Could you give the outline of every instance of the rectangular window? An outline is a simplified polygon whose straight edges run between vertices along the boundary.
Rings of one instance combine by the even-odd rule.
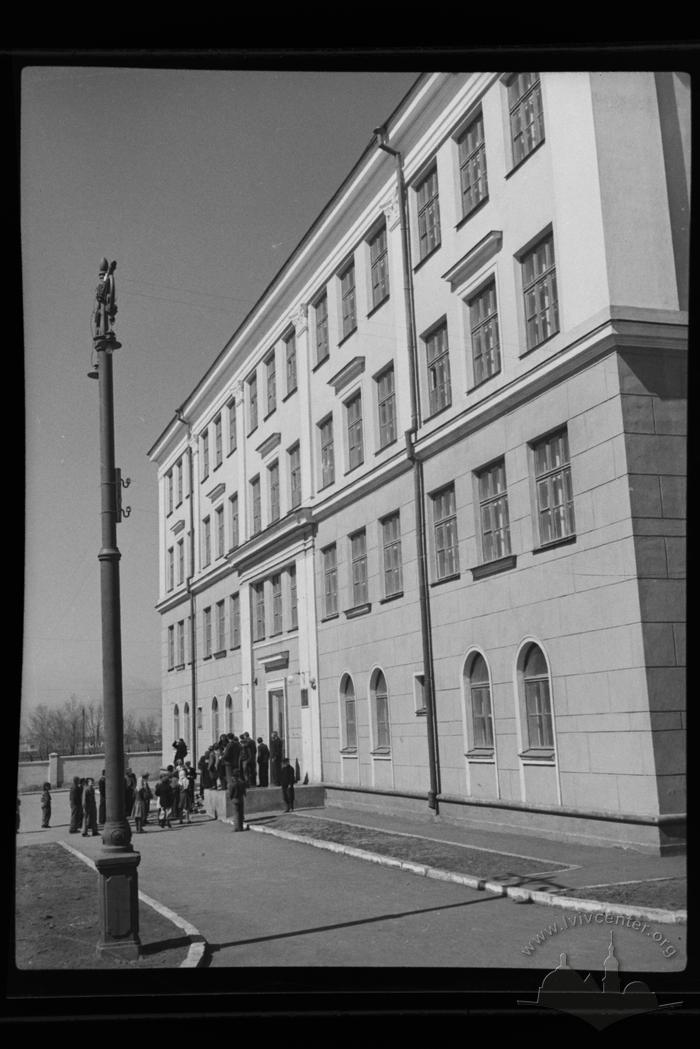
[[[216,648],[217,652],[223,651],[226,646],[225,619],[225,600],[220,600],[216,606]]]
[[[352,469],[363,463],[364,459],[362,417],[361,394],[359,392],[346,402],[347,435],[348,451],[348,469]]]
[[[177,622],[177,646],[176,650],[177,666],[183,666],[185,662],[185,623],[184,620]]]
[[[231,634],[231,648],[239,648],[241,643],[240,636],[240,596],[238,592],[230,596],[230,612]]]
[[[268,469],[269,495],[270,507],[269,505],[270,517],[270,523],[276,522],[280,516],[280,500],[279,477],[279,463],[275,460]]]
[[[384,579],[384,596],[388,597],[400,593],[403,587],[402,580],[402,567],[400,521],[400,515],[398,511],[381,520],[383,555]]]
[[[441,242],[437,169],[433,168],[431,172],[416,186],[419,247],[419,258],[423,259],[439,246]]]
[[[335,478],[334,455],[333,420],[331,415],[318,424],[320,437],[321,487],[323,488],[333,483]]]
[[[432,415],[451,404],[451,385],[447,325],[443,323],[425,338],[427,363],[429,402],[429,413]]]
[[[432,496],[436,566],[436,573],[438,581],[456,574],[459,570],[458,544],[456,510],[454,485],[450,485]]]
[[[266,379],[267,413],[268,415],[275,411],[276,405],[276,360],[274,351],[265,359]]]
[[[388,698],[385,684],[382,690],[378,688],[375,695],[376,729],[376,744],[377,748],[389,749],[390,745],[390,730],[389,721]]]
[[[542,545],[575,534],[575,526],[571,474],[567,431],[563,430],[540,441],[533,445],[540,544]]]
[[[356,329],[357,324],[356,315],[356,304],[355,271],[354,263],[351,263],[340,276],[342,319],[342,337],[344,338]]]
[[[527,348],[532,349],[556,333],[559,329],[558,296],[553,241],[553,237],[551,232],[521,258],[525,317],[526,322]]]
[[[296,566],[294,565],[288,569],[289,583],[290,605],[290,629],[297,629],[298,625],[297,587],[296,572]]]
[[[355,700],[354,696],[346,696],[344,700],[345,716],[345,744],[347,748],[357,749],[357,736],[356,719]]]
[[[353,606],[358,606],[367,603],[368,599],[366,533],[363,529],[349,536],[350,542],[352,592]]]
[[[236,404],[235,399],[229,402],[227,407],[228,413],[228,450],[229,454],[236,450],[237,446],[237,419]]]
[[[515,74],[508,86],[508,97],[513,159],[514,166],[529,155],[544,138],[543,113],[539,73],[526,73]]]
[[[222,420],[220,413],[214,420],[214,433],[215,455],[215,468],[222,464],[223,456],[222,422]]]
[[[479,495],[482,554],[482,562],[489,562],[509,555],[511,551],[509,524],[508,502],[504,461],[502,460],[477,473]]]
[[[173,473],[171,469],[166,475],[166,486],[167,514],[172,513],[173,507]]]
[[[182,585],[184,581],[185,565],[184,543],[184,539],[180,539],[177,544],[177,573],[178,585]]]
[[[174,548],[170,547],[167,551],[167,590],[169,591],[174,588]]]
[[[316,302],[314,306],[315,324],[316,356],[316,364],[320,363],[329,356],[328,302],[327,293],[324,293]]]
[[[254,611],[253,619],[254,623],[254,640],[257,641],[265,638],[265,607],[264,580],[252,585],[252,591]]]
[[[499,330],[497,310],[495,281],[491,281],[472,298],[468,302],[470,317],[471,338],[474,373],[474,381],[477,385],[501,370]]]
[[[261,508],[261,494],[260,477],[258,476],[250,480],[251,508],[251,526],[253,535],[257,534],[261,529],[262,525]]]
[[[458,143],[463,216],[467,216],[479,203],[488,197],[488,191],[483,121],[483,117],[480,112],[469,125],[458,139]]]
[[[181,457],[177,462],[175,468],[175,487],[176,505],[181,505],[183,498],[183,462]]]
[[[389,289],[387,234],[386,226],[383,226],[372,238],[369,243],[372,296],[372,305],[374,309],[389,296]]]
[[[554,746],[553,739],[550,697],[548,683],[546,679],[525,680],[525,698],[529,748],[550,748]]]
[[[282,626],[283,622],[282,615],[282,581],[281,574],[272,575],[271,583],[272,593],[272,635],[282,633]]]
[[[168,669],[171,670],[175,665],[175,630],[174,625],[168,626]]]
[[[295,333],[291,333],[285,340],[286,376],[286,391],[288,396],[297,389],[297,369],[296,340]]]
[[[300,446],[298,443],[288,450],[289,460],[290,490],[290,504],[292,509],[300,506],[302,500],[301,481]]]
[[[210,517],[206,517],[203,521],[202,534],[202,564],[204,568],[209,565],[211,561],[211,522]]]
[[[393,365],[383,372],[377,379],[377,388],[379,431],[379,447],[383,448],[393,442],[396,438],[396,415],[394,381],[394,369]]]
[[[236,548],[239,544],[239,521],[238,498],[238,494],[236,493],[229,497],[230,513],[231,543],[231,548]]]
[[[211,607],[208,607],[203,610],[203,648],[205,657],[211,656],[212,652],[212,638]]]
[[[248,380],[249,425],[249,432],[254,431],[258,425],[258,401],[257,374],[253,373]]]
[[[337,559],[336,544],[333,544],[323,550],[324,599],[324,614],[326,617],[337,614]]]
[[[488,684],[477,684],[470,687],[471,696],[473,741],[474,748],[493,748],[493,734],[490,695],[490,689]]]
[[[209,434],[207,429],[202,433],[201,438],[202,473],[202,479],[206,479],[209,474]]]

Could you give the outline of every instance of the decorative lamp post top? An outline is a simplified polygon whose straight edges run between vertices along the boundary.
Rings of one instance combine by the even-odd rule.
[[[116,340],[116,336],[114,332],[114,322],[117,311],[116,298],[116,284],[114,274],[117,265],[116,261],[108,262],[107,258],[103,258],[100,264],[98,277],[99,281],[95,293],[95,305],[92,317],[92,326],[93,338],[97,349],[110,348],[116,348],[121,345]]]

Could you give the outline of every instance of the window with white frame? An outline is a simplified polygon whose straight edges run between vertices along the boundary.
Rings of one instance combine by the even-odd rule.
[[[225,702],[225,730],[227,734],[233,732],[233,703],[231,695],[227,694]]]
[[[269,504],[269,519],[270,523],[276,522],[280,516],[280,497],[279,474],[279,464],[276,459],[268,468]]]
[[[222,464],[223,458],[222,416],[219,413],[214,420],[214,436],[215,468]]]
[[[166,495],[167,515],[173,512],[174,498],[173,471],[169,470],[166,474]]]
[[[488,191],[483,117],[480,111],[470,122],[458,139],[458,145],[463,218],[471,213],[478,204],[487,199]]]
[[[266,414],[269,415],[276,410],[276,360],[275,351],[273,350],[264,361],[266,378],[266,391],[267,405]]]
[[[219,558],[223,557],[225,553],[225,538],[224,515],[224,508],[223,505],[216,508],[215,513],[216,539],[216,557]]]
[[[413,674],[414,692],[414,698],[415,714],[418,716],[425,716],[427,712],[425,685],[425,674]]]
[[[564,428],[532,444],[534,465],[539,535],[540,546],[575,534],[574,506],[567,430]]]
[[[437,168],[433,166],[432,170],[415,186],[417,209],[419,260],[425,258],[440,245],[441,240]]]
[[[501,371],[500,343],[495,280],[491,280],[472,297],[468,301],[474,380],[475,386]]]
[[[190,746],[191,731],[190,718],[190,709],[189,705],[186,701],[183,708],[184,728],[183,737],[189,749]]]
[[[211,724],[212,742],[218,742],[219,736],[219,710],[217,697],[213,697],[211,708]]]
[[[261,492],[260,477],[256,476],[250,480],[251,510],[251,526],[253,535],[257,534],[261,529],[262,525],[261,506]]]
[[[340,282],[341,308],[341,323],[342,339],[353,332],[357,326],[356,303],[355,268],[353,261],[342,272],[339,276]]]
[[[289,463],[290,495],[290,505],[292,509],[299,507],[302,501],[300,446],[297,441],[288,451]]]
[[[465,682],[468,690],[469,718],[469,744],[471,750],[493,750],[494,742],[490,683],[487,665],[481,653],[476,653],[470,661]]]
[[[290,620],[290,629],[294,630],[298,628],[297,582],[296,565],[291,565],[288,570],[289,592]]]
[[[429,406],[429,414],[433,415],[451,404],[451,383],[447,326],[446,322],[439,325],[425,337]]]
[[[209,657],[212,653],[212,622],[211,607],[203,608],[203,645],[204,657]]]
[[[346,415],[348,458],[348,469],[351,470],[363,463],[364,459],[361,391],[356,394],[345,403]]]
[[[209,434],[208,429],[205,429],[201,435],[201,453],[202,475],[203,480],[207,478],[210,470],[209,455]]]
[[[203,519],[202,526],[202,564],[204,568],[209,565],[211,561],[211,518],[208,516]]]
[[[179,707],[176,703],[173,708],[173,735],[176,740],[180,738],[180,716]]]
[[[321,488],[324,488],[334,482],[335,477],[333,422],[332,415],[331,414],[318,424],[320,447]]]
[[[343,739],[344,749],[357,750],[356,698],[352,679],[349,675],[345,675],[341,683],[341,701],[343,717]]]
[[[372,299],[372,308],[379,306],[389,295],[388,251],[387,244],[387,232],[385,224],[369,239],[370,268]]]
[[[177,543],[177,577],[178,585],[182,585],[184,581],[185,567],[185,562],[184,539],[180,539]]]
[[[167,590],[169,591],[174,588],[174,548],[170,547],[167,551]]]
[[[249,432],[254,431],[258,425],[258,398],[257,373],[254,371],[247,381],[248,393],[249,423]]]
[[[353,606],[357,607],[368,602],[367,556],[366,533],[364,528],[349,536],[350,546],[351,576]]]
[[[451,484],[432,495],[434,538],[436,569],[436,576],[438,580],[448,578],[459,573],[458,539],[455,494],[454,484]]]
[[[238,592],[230,595],[230,616],[231,638],[231,648],[239,648],[241,643],[240,634],[240,595]]]
[[[400,520],[400,514],[398,510],[381,520],[381,525],[383,556],[384,597],[394,596],[401,593],[403,588],[402,577],[402,566]]]
[[[394,442],[396,438],[396,413],[394,379],[394,368],[393,363],[376,378],[379,428],[379,445],[380,449]]]
[[[390,731],[389,714],[388,691],[385,677],[382,671],[378,670],[373,675],[371,687],[371,693],[375,733],[375,750],[388,751],[390,747]]]
[[[519,258],[521,262],[527,349],[531,350],[559,331],[558,293],[554,252],[553,236],[550,232]]]
[[[251,590],[253,605],[254,641],[260,640],[264,638],[266,633],[265,612],[265,603],[264,580],[256,583],[252,584]]]
[[[228,453],[230,454],[236,450],[237,446],[237,414],[235,398],[227,404],[228,420]]]
[[[219,652],[225,650],[226,644],[225,617],[225,601],[222,600],[216,603],[216,651]]]
[[[272,635],[281,633],[283,628],[282,587],[282,580],[281,573],[277,573],[271,577],[272,605]]]
[[[526,651],[522,663],[522,680],[524,692],[527,745],[528,750],[552,750],[554,744],[549,674],[544,655],[540,647],[533,642]]]
[[[177,665],[181,667],[185,665],[185,621],[182,620],[177,622],[176,639],[176,651]]]
[[[328,299],[326,291],[315,301],[314,306],[316,363],[318,364],[325,360],[329,355]]]
[[[181,505],[183,498],[183,461],[181,456],[175,464],[175,498],[177,506]]]
[[[236,548],[239,544],[240,539],[239,526],[239,517],[238,494],[234,493],[229,497],[230,517],[230,526],[231,548]]]
[[[296,337],[294,332],[290,332],[284,340],[285,346],[286,378],[286,392],[287,396],[294,392],[297,388],[297,366]]]
[[[175,665],[175,629],[174,624],[169,626],[168,625],[167,641],[168,670],[172,670]]]
[[[336,544],[334,543],[322,550],[323,566],[324,608],[324,616],[328,617],[337,614],[338,608],[337,554]]]
[[[511,551],[509,524],[508,499],[506,482],[505,463],[503,459],[477,472],[477,477],[480,512],[480,525],[482,558],[482,562],[490,562],[509,555]]]
[[[516,165],[533,151],[544,138],[544,126],[540,79],[537,72],[522,72],[515,75],[508,84],[508,101],[510,120],[513,165]]]

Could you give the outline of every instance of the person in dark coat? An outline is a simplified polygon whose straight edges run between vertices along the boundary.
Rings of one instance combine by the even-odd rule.
[[[294,782],[295,784],[295,770],[291,765],[288,758],[285,757],[282,762],[281,775],[281,780],[282,792],[286,807],[287,812],[293,811],[294,807],[295,793]]]
[[[131,814],[135,822],[135,833],[143,833],[143,825],[146,821],[150,805],[150,801],[152,794],[148,781],[150,775],[145,771],[137,782],[134,804]]]
[[[179,760],[184,762],[184,760],[188,752],[187,746],[185,742],[181,737],[178,740],[174,741],[172,745],[175,749],[174,760],[175,764]]]
[[[171,827],[171,820],[173,800],[173,795],[172,788],[170,784],[170,774],[167,772],[162,774],[159,782],[155,788],[155,794],[159,802],[158,822],[161,828]]]
[[[98,782],[99,794],[98,821],[98,825],[103,825],[106,821],[106,779],[105,770],[103,770]]]
[[[83,827],[82,836],[87,836],[89,832],[94,836],[98,836],[97,815],[97,810],[95,798],[94,781],[93,777],[86,777],[85,784],[83,790],[82,802],[83,812]]]
[[[255,748],[250,738],[249,733],[243,732],[241,739],[240,769],[247,787],[254,785],[254,772]]]
[[[80,777],[75,776],[69,792],[70,816],[70,820],[69,833],[78,833],[81,827],[83,818],[82,803],[82,789]]]
[[[135,798],[135,792],[137,780],[136,776],[130,768],[127,768],[125,775],[125,812],[130,813],[132,810]]]
[[[229,789],[229,795],[233,802],[234,810],[234,831],[241,831],[249,829],[244,824],[244,818],[245,796],[247,788],[245,783],[239,771],[234,769],[232,785]]]
[[[279,786],[281,781],[280,780],[281,767],[283,752],[283,744],[277,732],[273,731],[271,735],[271,739],[269,747],[270,751],[270,780],[272,785]]]
[[[209,783],[208,785],[209,789],[216,789],[217,785],[217,775],[216,768],[218,757],[217,751],[214,745],[209,748],[207,762],[207,768]]]
[[[227,788],[230,790],[233,782],[233,772],[239,768],[241,756],[241,745],[234,733],[229,733],[227,737],[227,743],[223,753],[222,758],[224,765]]]
[[[195,784],[197,776],[196,770],[194,769],[189,761],[185,761],[184,766],[187,779],[187,790],[189,801],[189,811],[192,812],[195,808]]]
[[[43,784],[43,790],[40,801],[42,817],[41,828],[49,828],[51,813],[51,796],[50,791],[51,785],[48,781]]]
[[[262,737],[258,737],[257,742],[257,752],[258,780],[260,787],[267,787],[269,782],[269,770],[270,750],[264,742]]]
[[[198,762],[198,766],[200,779],[200,798],[204,799],[204,790],[209,788],[209,773],[208,768],[209,750],[207,749],[201,756]]]

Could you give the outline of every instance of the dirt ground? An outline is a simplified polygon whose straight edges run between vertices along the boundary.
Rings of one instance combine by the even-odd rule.
[[[56,843],[21,847],[17,849],[16,872],[15,952],[17,968],[29,970],[60,969],[171,968],[180,966],[188,953],[189,939],[182,930],[144,903],[139,906],[139,933],[143,951],[138,960],[131,962],[116,958],[97,956],[96,947],[100,935],[97,873]]]

